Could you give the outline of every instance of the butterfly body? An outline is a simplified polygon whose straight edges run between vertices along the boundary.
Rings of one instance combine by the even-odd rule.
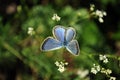
[[[70,27],[71,28],[67,28],[67,29],[62,26],[58,25],[53,28],[53,33],[54,39],[53,37],[49,37],[45,39],[41,47],[42,52],[43,51],[47,51],[59,49],[63,47],[64,47],[71,53],[75,55],[78,55],[79,51],[79,46],[77,40],[74,40],[75,35],[76,33],[74,29]]]

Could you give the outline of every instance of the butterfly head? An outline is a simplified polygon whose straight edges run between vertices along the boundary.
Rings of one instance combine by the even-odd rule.
[[[63,41],[65,42],[62,42],[62,46],[64,47],[67,46],[68,42],[67,41]]]

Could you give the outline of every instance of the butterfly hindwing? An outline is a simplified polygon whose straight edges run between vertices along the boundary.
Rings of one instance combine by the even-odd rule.
[[[62,47],[61,44],[62,43],[57,40],[51,37],[49,37],[45,39],[41,47],[41,50],[46,51],[54,50],[58,49]]]
[[[76,33],[74,29],[70,27],[70,29],[69,27],[66,31],[66,36],[65,37],[67,42],[69,42],[74,39],[74,38],[76,34]]]
[[[69,52],[75,55],[78,55],[79,51],[80,53],[79,49],[79,45],[77,41],[78,40],[72,40],[71,43],[70,41],[66,47]]]
[[[64,42],[65,40],[65,29],[61,26],[57,25],[57,27],[56,25],[54,29],[53,27],[53,34],[55,38],[61,42]]]

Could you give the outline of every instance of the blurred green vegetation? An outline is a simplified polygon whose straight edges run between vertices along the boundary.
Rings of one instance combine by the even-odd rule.
[[[114,72],[111,75],[116,77],[117,79],[118,80],[120,79],[120,68],[119,64],[120,64],[118,60],[113,58],[109,58],[109,60],[108,64],[104,64],[99,61],[99,54],[109,54],[114,56],[114,55],[119,57],[120,53],[120,11],[119,9],[120,1],[116,0],[94,0],[91,2],[87,0],[70,0],[51,0],[53,1],[47,0],[19,0],[21,1],[13,0],[8,1],[6,0],[1,0],[0,3],[1,6],[0,11],[0,80],[90,80],[88,79],[81,79],[79,75],[76,73],[81,69],[90,70],[93,65],[93,63],[99,64],[104,67],[110,69]],[[75,28],[77,34],[76,35],[76,39],[78,40],[80,48],[80,52],[79,56],[74,56],[67,51],[62,49],[48,52],[44,52],[40,51],[40,46],[44,39],[49,36],[53,36],[52,31],[53,27],[57,25],[61,25],[67,27],[71,27]],[[98,9],[105,10],[107,11],[107,15],[104,19],[104,23],[99,23],[98,20],[90,16],[89,5],[91,4],[94,3]],[[65,72],[61,73],[57,70],[57,68],[55,64],[55,61],[59,61],[60,60],[66,61],[69,63],[67,67],[66,65],[67,70]],[[94,74],[90,73],[90,71],[88,77],[92,80],[108,80],[108,78],[103,74],[92,75]],[[54,21],[53,22],[52,17],[54,13],[56,13],[61,17],[61,21]],[[33,27],[35,31],[35,35],[30,36],[27,33],[29,27]]]

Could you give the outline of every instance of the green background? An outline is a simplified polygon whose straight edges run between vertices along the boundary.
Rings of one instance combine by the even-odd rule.
[[[120,64],[118,59],[117,58],[120,54],[120,12],[119,8],[120,2],[119,0],[67,0],[0,0],[0,80],[90,80],[109,80],[109,78],[104,74],[99,73],[95,75],[89,72],[90,73],[86,76],[90,78],[89,79],[85,78],[81,79],[77,73],[80,69],[90,70],[93,65],[93,63],[98,64],[107,69],[107,68],[112,70],[113,71],[111,75],[111,76],[115,76],[118,80],[120,80]],[[61,49],[53,51],[45,52],[40,51],[40,46],[46,37],[51,36],[53,36],[52,31],[53,27],[57,25],[61,25],[67,27],[71,27],[75,28],[76,32],[76,36],[75,39],[77,39],[79,43],[80,48],[80,52],[79,56],[75,56],[71,54],[66,50],[65,49]],[[104,17],[104,23],[100,23],[97,18],[91,17],[90,14],[90,9],[89,11],[90,4],[95,4],[95,9],[97,9],[102,10],[107,12],[107,16]],[[55,65],[55,61],[64,61],[69,63],[66,67],[67,70],[65,72],[61,73],[57,70],[59,68]],[[106,64],[102,63],[99,59],[99,54],[106,54],[116,56],[114,57],[110,57],[108,58],[109,62]],[[54,13],[56,13],[61,17],[61,21],[54,21],[53,22],[52,17]],[[35,35],[30,36],[27,33],[29,27],[33,27],[35,31]]]

